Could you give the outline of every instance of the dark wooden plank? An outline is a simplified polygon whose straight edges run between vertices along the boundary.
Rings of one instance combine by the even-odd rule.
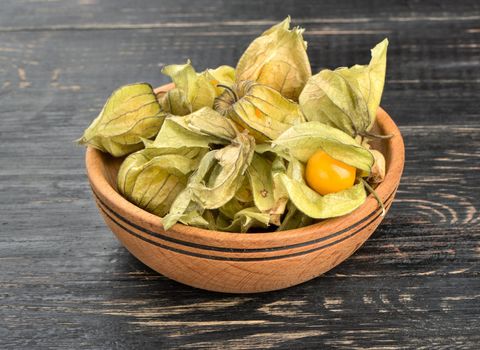
[[[91,31],[77,31],[0,33],[1,50],[0,55],[2,78],[1,95],[21,91],[22,86],[31,92],[37,89],[48,91],[91,94],[89,98],[91,112],[80,116],[86,125],[114,87],[134,81],[144,80],[156,85],[168,81],[158,73],[161,65],[170,63],[183,62],[189,57],[199,69],[222,64],[234,64],[247,44],[262,27],[258,26],[251,32],[229,28],[220,32],[213,30],[198,33],[190,28],[156,29],[120,31],[97,31],[93,36]],[[395,32],[382,31],[373,34],[323,35],[323,29],[330,26],[313,25],[311,33],[319,30],[319,34],[305,35],[310,42],[309,51],[314,71],[324,67],[334,67],[368,61],[370,47],[386,36],[390,36],[389,67],[386,91],[383,104],[392,113],[401,126],[407,123],[428,124],[445,123],[454,124],[458,122],[458,111],[462,111],[462,124],[478,122],[478,109],[470,101],[479,97],[479,60],[478,43],[480,39],[480,32],[458,36],[457,32],[464,33],[475,25],[475,21],[439,23],[432,21],[421,30],[413,26],[397,27]],[[373,28],[371,22],[356,26],[357,31]],[[352,29],[353,24],[341,23],[335,30],[345,27]],[[64,45],[72,40],[76,45]],[[453,34],[444,36],[442,30]]]
[[[480,312],[480,196],[480,122],[476,101],[479,97],[480,55],[479,5],[475,1],[439,2],[435,1],[309,2],[264,2],[242,1],[143,1],[142,5],[129,1],[7,1],[2,2],[0,17],[0,348],[230,348],[241,349],[264,348],[296,349],[309,348],[456,348],[473,349],[478,348]],[[314,69],[368,61],[370,47],[387,35],[390,39],[388,80],[382,105],[395,117],[405,137],[407,157],[405,173],[397,199],[384,223],[353,257],[321,278],[284,291],[248,296],[232,296],[200,291],[175,283],[151,271],[126,252],[106,228],[93,205],[83,167],[83,149],[72,144],[117,85],[144,80],[158,86],[168,81],[158,73],[161,65],[191,58],[198,68],[234,63],[253,36],[289,12],[297,23],[306,26],[310,55]]]
[[[103,273],[91,273],[89,281],[75,282],[76,274],[66,275],[73,280],[41,284],[39,299],[39,277],[9,282],[23,291],[20,295],[6,297],[4,305],[7,336],[5,346],[55,346],[60,348],[75,344],[79,346],[105,348],[134,348],[145,344],[175,347],[209,348],[213,345],[243,349],[276,345],[282,348],[313,348],[320,343],[341,348],[361,348],[389,346],[400,349],[408,344],[412,347],[446,346],[456,343],[459,348],[470,348],[479,341],[478,328],[478,293],[461,290],[472,287],[473,278],[450,276],[442,279],[422,276],[410,278],[371,277],[366,282],[365,278],[324,278],[297,288],[254,296],[228,296],[191,290],[152,274],[133,270],[128,274],[115,274],[107,280]],[[118,256],[130,269],[139,265],[125,253]]]
[[[301,22],[352,23],[360,27],[369,22],[385,19],[394,22],[400,22],[407,25],[414,22],[435,21],[452,20],[456,21],[477,20],[480,7],[476,0],[455,1],[455,5],[434,0],[418,1],[375,0],[366,2],[326,0],[320,2],[314,1],[308,2],[284,1],[280,7],[276,0],[263,0],[260,7],[258,1],[250,0],[234,0],[226,1],[220,0],[200,1],[178,0],[147,0],[137,3],[127,0],[108,1],[90,0],[62,0],[53,2],[49,0],[4,0],[2,4],[1,27],[5,29],[26,28],[33,30],[73,28],[87,29],[92,28],[97,29],[143,27],[189,27],[193,24],[200,24],[206,28],[222,26],[249,25],[267,25],[288,15]]]

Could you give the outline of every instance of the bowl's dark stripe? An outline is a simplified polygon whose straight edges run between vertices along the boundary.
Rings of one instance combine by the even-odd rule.
[[[379,211],[373,211],[362,219],[348,227],[336,232],[320,238],[290,245],[266,248],[232,248],[211,246],[185,241],[160,234],[160,233],[149,230],[130,221],[119,214],[102,201],[93,188],[92,191],[97,200],[112,214],[120,220],[132,227],[148,235],[173,243],[199,249],[205,250],[234,253],[243,253],[266,252],[285,250],[294,248],[307,246],[331,239],[344,233],[348,232],[369,219]],[[384,203],[384,206],[392,197],[396,191],[396,187],[388,196]]]
[[[355,231],[333,242],[328,243],[324,245],[307,250],[294,253],[268,257],[230,257],[209,255],[205,254],[188,251],[170,246],[154,241],[139,234],[124,226],[116,220],[106,211],[102,205],[98,205],[102,211],[111,221],[124,230],[135,237],[158,247],[178,253],[190,256],[212,260],[233,261],[267,261],[299,256],[307,254],[330,247],[356,235],[376,220],[381,214],[381,210],[374,213],[376,213],[373,219]],[[390,202],[385,206],[387,207],[392,203]]]

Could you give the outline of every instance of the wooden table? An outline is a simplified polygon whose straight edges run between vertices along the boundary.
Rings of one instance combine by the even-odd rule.
[[[285,1],[184,1],[95,1],[4,0],[0,6],[0,349],[47,349],[107,349],[188,348],[257,349],[356,348],[387,349],[413,348],[478,349],[480,341],[480,3],[476,1]],[[384,222],[368,242],[349,260],[320,278],[286,290],[258,295],[224,295],[193,289],[159,276],[132,257],[109,232],[94,206],[84,170],[84,149],[72,144],[99,111],[113,88],[134,81],[148,81],[157,86],[168,82],[159,69],[166,63],[181,63],[190,57],[198,70],[223,64],[234,65],[247,44],[260,32],[290,13],[294,23],[305,27],[313,69],[369,62],[369,48],[388,35],[389,39],[388,77],[382,104],[398,122],[406,142],[406,168],[397,199]]]

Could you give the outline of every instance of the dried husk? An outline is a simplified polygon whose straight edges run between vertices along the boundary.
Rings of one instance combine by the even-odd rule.
[[[236,82],[251,80],[268,86],[279,92],[285,97],[293,100],[297,100],[300,93],[311,75],[311,70],[309,60],[306,52],[307,44],[303,39],[303,33],[304,29],[297,27],[290,29],[290,16],[266,31],[252,42],[243,54],[238,63],[236,69]]]
[[[277,91],[268,86],[250,81],[244,81],[233,86],[232,91],[227,90],[215,100],[215,110],[227,117],[248,131],[259,143],[272,140],[276,138],[291,126],[305,121],[298,104],[284,97]]]
[[[223,89],[217,85],[233,84],[235,75],[234,68],[227,66],[221,66],[215,69],[208,69],[198,74],[188,60],[186,64],[178,65],[168,65],[162,69],[162,73],[170,77],[175,84],[175,88],[167,92],[161,98],[162,108],[170,114],[181,116],[191,113],[205,107],[213,107],[214,99],[223,92]]]
[[[147,148],[132,154],[125,159],[120,167],[117,179],[117,188],[128,200],[140,207],[150,212],[159,216],[163,216],[168,213],[173,202],[179,193],[184,189],[188,179],[188,175],[195,170],[204,152],[200,148],[168,149]]]
[[[385,39],[371,50],[372,56],[369,65],[358,65],[348,68],[343,67],[332,71],[328,69],[323,70],[309,79],[299,98],[301,108],[307,120],[312,121],[318,121],[335,127],[346,132],[354,137],[368,132],[374,124],[377,110],[380,104],[385,80],[387,45],[389,40]]]
[[[146,83],[138,83],[124,86],[114,91],[98,116],[85,131],[82,137],[77,141],[79,144],[88,145],[117,157],[123,156],[143,148],[142,138],[148,139],[154,137],[158,132],[163,122],[165,115],[159,104],[151,86]]]

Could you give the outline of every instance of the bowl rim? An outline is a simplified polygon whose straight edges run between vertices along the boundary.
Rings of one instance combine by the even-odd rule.
[[[218,231],[189,226],[178,223],[168,230],[164,230],[161,218],[142,209],[127,200],[110,185],[102,170],[102,158],[106,154],[90,146],[86,150],[86,170],[94,196],[103,203],[102,199],[121,214],[126,215],[134,223],[142,222],[142,227],[146,227],[159,234],[174,237],[181,237],[180,242],[204,242],[207,237],[210,246],[220,247],[245,246],[245,242],[261,246],[275,246],[280,247],[285,246],[286,241],[310,242],[313,237],[317,239],[332,234],[332,230],[347,232],[346,228],[351,228],[370,215],[379,211],[376,199],[370,194],[362,205],[351,213],[338,217],[323,220],[308,226],[284,231],[275,231],[246,233]],[[392,138],[381,141],[387,143],[386,147],[389,152],[389,156],[387,160],[387,169],[384,181],[377,186],[376,191],[385,205],[389,205],[393,199],[403,171],[405,155],[403,138],[397,126],[385,110],[379,106],[377,113],[377,124],[384,133],[393,134]],[[155,89],[156,93],[168,91],[172,88],[174,84],[168,84]]]

